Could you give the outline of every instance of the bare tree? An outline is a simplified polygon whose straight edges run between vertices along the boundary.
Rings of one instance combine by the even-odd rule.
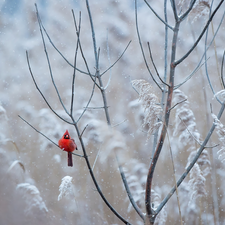
[[[203,140],[195,122],[195,117],[187,97],[180,89],[189,82],[194,82],[193,77],[204,64],[206,77],[213,94],[216,94],[208,72],[207,52],[215,39],[224,17],[224,11],[216,31],[208,42],[208,35],[209,29],[215,16],[222,9],[223,0],[211,4],[207,1],[181,1],[177,3],[173,0],[169,3],[164,0],[163,17],[151,5],[148,1],[144,0],[145,7],[161,21],[161,25],[165,27],[164,51],[163,56],[164,66],[163,77],[154,60],[154,51],[151,46],[155,43],[143,43],[138,19],[142,16],[138,14],[138,5],[137,0],[134,1],[136,30],[144,63],[151,78],[151,82],[141,79],[135,79],[130,83],[139,96],[140,101],[144,110],[143,130],[147,133],[147,139],[151,139],[153,133],[154,138],[152,145],[148,144],[148,148],[152,153],[152,158],[148,160],[150,165],[148,171],[146,170],[147,179],[142,184],[138,178],[141,187],[146,186],[141,193],[135,192],[134,180],[129,179],[132,170],[124,171],[126,160],[121,157],[120,150],[126,149],[115,128],[111,123],[110,112],[106,91],[111,81],[111,71],[115,65],[123,56],[131,42],[128,43],[116,61],[102,72],[100,66],[100,47],[97,46],[94,22],[92,18],[91,7],[88,0],[85,1],[91,29],[95,64],[93,73],[90,64],[86,58],[81,36],[81,12],[77,21],[74,11],[72,10],[76,36],[76,41],[73,64],[72,64],[54,44],[42,21],[36,4],[36,13],[51,79],[61,105],[67,115],[66,118],[60,115],[38,86],[35,76],[32,71],[28,52],[26,54],[29,70],[34,83],[50,110],[61,120],[70,125],[74,126],[82,149],[83,155],[72,153],[77,157],[81,157],[85,162],[96,189],[102,199],[110,210],[125,224],[133,224],[133,222],[121,215],[118,209],[111,204],[103,192],[93,170],[95,165],[91,166],[90,159],[84,139],[89,126],[101,133],[99,136],[114,140],[113,144],[109,142],[105,147],[114,152],[122,180],[130,202],[132,206],[140,217],[144,224],[163,224],[167,218],[160,215],[171,197],[176,193],[180,219],[180,223],[183,224],[184,216],[182,205],[178,192],[178,187],[183,183],[185,178],[190,174],[189,186],[192,188],[192,192],[188,190],[192,200],[196,202],[196,199],[206,195],[205,186],[205,178],[208,174],[210,162],[207,150],[217,147],[209,142],[211,136],[216,127],[220,125],[219,121],[224,111],[224,103],[223,92],[214,96],[220,105],[219,115],[212,117],[215,121],[208,130],[206,136]],[[46,45],[46,38],[60,55],[73,70],[71,89],[71,97],[70,106],[65,105],[55,81]],[[163,147],[170,150],[171,159],[173,163],[173,173],[171,177],[174,181],[174,185],[162,201],[152,186],[156,165],[165,169],[158,161]],[[187,50],[182,48],[179,44],[179,36],[183,26],[187,26],[187,18],[190,19],[204,15],[208,17],[198,36]],[[85,108],[79,110],[79,114],[74,112],[74,108],[77,72],[88,79],[94,83]],[[178,75],[177,68],[185,64],[185,60],[196,51],[197,47],[200,43],[204,43],[204,51],[192,72],[180,83],[174,84]],[[186,162],[187,166],[181,175],[176,175],[176,166],[173,159],[173,147],[170,136],[172,132],[175,139],[181,144],[181,148],[186,149],[189,145],[190,155]],[[90,109],[104,110],[107,126],[100,122],[94,125],[83,119]],[[95,92],[101,92],[102,102],[100,107],[90,107]],[[219,224],[217,212],[218,203],[214,202],[214,223]],[[225,89],[223,74],[224,55],[222,56],[221,79],[222,89]],[[24,119],[20,117],[38,132],[56,145],[52,140]],[[145,209],[138,203],[144,192],[145,196]],[[82,57],[85,69],[78,68],[78,57]],[[110,73],[108,81],[105,85],[102,78],[107,72]],[[153,93],[153,84],[160,91],[160,95]],[[168,20],[168,15],[171,11],[173,15],[173,21]],[[171,111],[175,111],[175,120],[171,115]],[[192,201],[187,207],[192,210]],[[174,130],[170,128],[171,123],[175,126]],[[146,55],[146,51],[149,56],[150,62]],[[212,173],[212,179],[216,175]],[[179,57],[176,55],[179,50]],[[213,193],[214,198],[217,193]],[[215,191],[215,187],[211,188]]]

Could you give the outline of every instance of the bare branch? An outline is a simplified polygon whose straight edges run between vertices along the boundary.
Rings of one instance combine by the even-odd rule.
[[[149,222],[153,224],[156,217],[155,218],[155,213],[151,207],[151,196],[152,182],[155,169],[159,156],[163,146],[166,135],[167,129],[169,122],[171,104],[174,87],[174,80],[175,68],[174,63],[176,54],[177,40],[177,39],[180,23],[178,20],[175,25],[173,37],[172,42],[171,61],[170,66],[170,73],[169,82],[170,86],[168,89],[165,112],[163,120],[164,121],[160,136],[158,142],[157,146],[152,159],[151,162],[147,177],[146,187],[145,198],[145,202],[147,217],[149,220]]]
[[[111,128],[118,126],[127,121],[129,120],[127,119],[126,119],[121,122],[111,126],[113,127]]]
[[[78,128],[77,123],[76,124],[74,120],[74,126],[77,132],[77,134],[79,138],[83,152],[85,161],[86,161],[87,166],[91,177],[93,181],[98,192],[103,200],[109,208],[122,222],[126,224],[130,224],[131,225],[131,223],[130,223],[123,218],[114,208],[108,201],[105,197],[101,190],[95,177],[87,155],[85,147],[83,141],[82,136],[81,136]],[[72,117],[71,118],[72,120]]]
[[[148,71],[152,78],[154,82],[159,88],[162,92],[163,91],[162,87],[159,84],[155,79],[149,68],[144,52],[141,40],[138,26],[137,13],[137,0],[135,0],[135,13],[136,29],[137,33],[140,46],[144,61]]]
[[[216,13],[224,1],[225,0],[221,0],[220,2],[210,17],[202,31],[198,38],[194,44],[186,54],[180,59],[174,62],[174,66],[176,66],[181,63],[184,59],[188,57],[189,55],[194,49],[198,44],[204,34],[213,18]]]
[[[196,1],[197,0],[192,0],[190,3],[189,7],[186,12],[182,13],[184,14],[180,16],[179,19],[181,21],[185,19],[188,14],[189,14],[193,7]]]
[[[180,178],[177,182],[177,187],[179,187],[179,186],[186,177],[194,165],[197,161],[205,147],[204,147],[207,143],[209,140],[214,130],[216,125],[214,124],[213,124],[206,137],[204,141],[197,152],[195,157],[194,157],[192,161],[186,169],[184,173],[182,174]],[[171,197],[175,191],[176,189],[175,185],[171,190],[158,207],[156,211],[156,215],[158,214]],[[222,104],[221,107],[220,111],[217,117],[220,119],[223,112],[225,108],[225,104]]]
[[[41,16],[39,16],[40,20],[40,23],[50,43],[53,47],[61,56],[66,62],[66,63],[72,67],[74,67],[72,63],[69,62],[66,58],[55,45],[51,39],[50,36],[44,26],[40,17]],[[78,68],[74,68],[81,73],[88,75],[90,74],[88,73],[83,71]],[[38,16],[39,14],[39,13],[38,11]],[[94,76],[93,74],[92,76]]]
[[[162,23],[165,23],[163,24],[172,30],[174,30],[174,28],[170,26],[167,22],[168,21],[164,21],[156,12],[147,1],[148,0],[144,0],[147,5],[156,16]]]
[[[90,110],[93,110],[104,109],[104,106],[100,107],[83,107]],[[108,108],[110,107],[108,106],[107,106]]]
[[[173,9],[174,16],[176,23],[178,21],[178,17],[177,12],[175,0],[170,0],[172,9]]]
[[[208,82],[211,89],[214,95],[215,95],[215,92],[210,79],[208,72],[207,63],[205,65],[205,71]],[[208,28],[206,32],[205,43],[205,60],[207,56],[206,44],[207,46],[208,33],[209,29]],[[218,97],[216,96],[217,101],[221,104],[222,104],[222,103]],[[213,43],[215,41],[214,37],[213,39]],[[213,34],[213,38],[215,35],[216,34]],[[213,2],[212,3],[213,5]]]
[[[78,37],[78,41],[81,54],[87,69],[89,75],[92,80],[99,89],[101,89],[101,87],[96,83],[96,79],[94,80],[93,75],[90,73],[89,67],[83,52],[80,40]],[[78,36],[78,32],[79,30],[77,26],[75,17],[73,9],[72,11],[73,17],[75,28]],[[94,75],[95,78],[97,76],[95,75]]]
[[[31,76],[36,87],[36,88],[39,92],[46,103],[52,112],[58,117],[65,122],[69,124],[74,124],[66,120],[62,117],[56,113],[56,112],[51,106],[48,102],[41,90],[39,88],[33,75],[30,65],[28,53],[26,50],[26,55],[28,66],[30,73]]]
[[[88,12],[90,22],[91,26],[92,35],[94,51],[95,60],[96,68],[96,75],[98,78],[99,84],[101,88],[100,89],[102,95],[103,101],[105,112],[107,123],[109,125],[111,125],[108,109],[106,95],[105,96],[105,91],[103,87],[103,85],[99,71],[99,57],[97,53],[97,49],[96,42],[95,33],[93,24],[92,17],[90,9],[88,0],[86,0],[86,4]]]
[[[130,189],[126,179],[125,175],[123,171],[123,169],[121,165],[117,156],[116,155],[117,162],[119,166],[119,169],[122,180],[130,202],[138,214],[142,219],[142,220],[146,219],[144,218],[144,214],[143,214],[138,206],[134,200],[130,191]]]
[[[81,138],[84,132],[88,126],[88,123],[84,128],[81,134]]]
[[[80,116],[77,120],[76,123],[78,123],[88,108],[89,105],[91,101],[94,94],[96,82],[97,76],[95,76],[95,79],[93,85],[92,91],[89,99],[86,106]]]
[[[203,145],[194,137],[194,136],[189,130],[185,122],[181,119],[179,115],[178,116],[179,118],[185,126],[188,132],[196,142],[197,143],[201,146]],[[218,143],[217,145],[211,146],[204,146],[204,148],[214,148],[218,146]]]
[[[107,54],[109,65],[111,64],[110,56],[109,49],[108,34],[108,28],[107,31],[107,38],[106,42],[107,50]],[[105,87],[104,86],[105,91],[108,87],[111,81],[112,73],[111,68],[109,71],[109,78],[107,83]]]
[[[172,150],[170,142],[170,138],[167,130],[167,135],[169,147],[170,155],[172,164],[173,172],[173,176],[176,190],[176,194],[178,206],[179,213],[181,225],[183,225],[182,218],[182,216],[180,206],[180,202],[178,192],[178,188],[176,182],[177,184],[176,179],[176,173],[174,161],[173,156]]]
[[[169,87],[170,85],[163,81],[159,74],[156,66],[155,65],[152,55],[150,46],[149,42],[147,42],[150,55],[150,58],[155,70],[158,77],[163,84]]]
[[[77,34],[77,40],[75,52],[74,63],[74,69],[72,83],[72,90],[71,97],[72,95],[71,102],[71,106],[70,115],[74,114],[73,113],[73,109],[74,97],[75,80],[76,74],[76,68],[75,70],[77,61],[77,56],[79,44],[80,27],[81,21],[81,12],[79,15],[79,22],[78,31],[76,32]],[[73,14],[74,16],[74,13]]]
[[[224,90],[225,89],[225,85],[223,73],[223,68],[225,55],[225,51],[224,51],[222,59],[221,72],[221,78],[223,86]]]
[[[48,55],[48,53],[46,47],[44,38],[41,25],[40,19],[37,6],[35,2],[35,4],[37,17],[39,26],[42,39],[43,44],[46,57],[48,65],[51,78],[53,85],[56,91],[60,102],[66,113],[69,115],[69,113],[66,108],[62,100],[57,87],[54,80],[51,67],[50,61]]]
[[[169,109],[170,111],[176,107],[178,105],[188,100],[186,99],[183,100],[177,103]]]
[[[174,90],[179,88],[180,87],[193,77],[203,65],[207,62],[209,58],[207,59],[205,59],[207,60],[200,65],[200,62],[196,67],[192,72],[191,74],[186,77],[184,81],[179,84],[174,86]],[[200,60],[201,63],[202,60]]]
[[[107,69],[102,73],[99,75],[102,76],[103,75],[113,67],[122,57],[128,48],[131,42],[130,40],[129,42],[124,50],[117,60]]]
[[[41,132],[38,130],[27,121],[19,115],[17,116],[20,118],[31,127],[37,132],[43,136],[56,146],[59,148],[61,147],[57,146],[59,145],[54,142],[49,138]],[[84,157],[84,156],[71,152],[72,154],[80,157]]]

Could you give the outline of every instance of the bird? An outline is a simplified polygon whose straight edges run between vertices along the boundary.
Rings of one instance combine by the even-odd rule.
[[[76,143],[75,143],[74,139],[71,139],[70,135],[67,129],[66,131],[62,137],[58,142],[59,147],[62,149],[64,150],[62,151],[67,151],[68,153],[68,166],[73,167],[72,153],[75,149],[78,150],[77,147]]]

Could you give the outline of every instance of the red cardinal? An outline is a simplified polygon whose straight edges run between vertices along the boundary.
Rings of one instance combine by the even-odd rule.
[[[76,149],[77,151],[77,146],[74,140],[75,139],[71,139],[69,133],[67,129],[63,136],[58,142],[59,147],[62,149],[64,150],[62,151],[67,151],[68,153],[68,166],[73,166],[72,156],[72,152]]]

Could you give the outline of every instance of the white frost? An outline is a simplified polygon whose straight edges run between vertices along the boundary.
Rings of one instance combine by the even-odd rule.
[[[21,183],[17,185],[16,189],[22,193],[23,195],[21,196],[25,199],[27,206],[26,210],[25,208],[25,213],[29,214],[30,213],[34,210],[38,208],[40,211],[44,212],[48,212],[48,210],[41,196],[40,197],[40,193],[36,186],[32,185],[29,183]]]
[[[62,181],[59,187],[59,189],[60,193],[58,197],[58,202],[63,197],[68,196],[71,192],[72,194],[72,177],[68,176],[64,176],[66,177],[62,178]]]

